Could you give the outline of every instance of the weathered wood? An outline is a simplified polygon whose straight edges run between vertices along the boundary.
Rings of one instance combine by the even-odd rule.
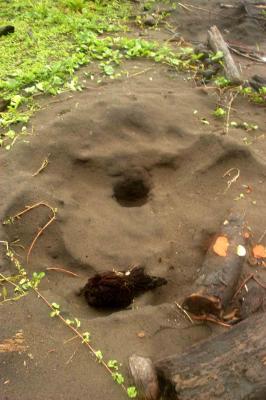
[[[154,368],[152,362],[149,358],[136,355],[132,355],[129,359],[129,367],[130,373],[134,380],[134,384],[137,388],[138,392],[138,400],[157,400],[160,396],[158,379]]]
[[[231,55],[227,45],[223,38],[222,34],[216,26],[212,26],[208,32],[208,41],[209,45],[211,48],[215,53],[219,51],[223,52],[223,64],[226,76],[232,83],[237,84],[241,83],[241,77],[237,67]]]
[[[243,215],[236,213],[231,213],[226,221],[222,225],[218,237],[223,237],[227,238],[229,245],[227,250],[227,254],[225,257],[217,255],[213,249],[213,242],[208,251],[201,270],[201,274],[195,284],[195,292],[186,297],[183,303],[183,307],[188,311],[196,315],[213,315],[221,319],[224,310],[233,297],[240,278],[245,257],[237,255],[237,249],[239,245],[244,246],[245,242],[244,233],[245,224]],[[217,236],[214,241],[216,241]]]
[[[188,351],[180,355],[175,355],[159,361],[154,364],[161,386],[168,400],[266,400],[266,319],[264,314],[258,314],[245,320],[224,333],[211,338],[194,346]]]
[[[250,279],[243,289],[235,299],[234,303],[239,310],[239,315],[241,319],[245,319],[257,312],[262,312],[266,311],[266,289],[258,284],[258,282],[252,279]],[[247,288],[247,292],[245,288]],[[265,394],[266,396],[266,391]]]

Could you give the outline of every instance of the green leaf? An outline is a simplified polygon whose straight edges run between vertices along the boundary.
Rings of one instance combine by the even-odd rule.
[[[112,76],[114,73],[114,68],[110,65],[103,65],[102,67],[105,74],[109,76]]]
[[[114,380],[115,381],[120,385],[124,383],[124,378],[122,374],[117,372],[114,372],[112,375],[112,376]]]
[[[89,332],[85,332],[82,334],[83,338],[82,343],[89,343],[90,339],[90,333]]]
[[[135,386],[131,386],[127,388],[127,394],[129,398],[136,398],[138,393],[137,394],[137,390]]]
[[[76,324],[76,327],[79,328],[80,328],[81,324],[80,319],[79,321],[76,317],[74,320]]]
[[[117,360],[109,360],[107,364],[110,369],[113,369],[118,370],[119,367],[118,364]]]
[[[99,350],[95,352],[95,356],[96,356],[99,362],[101,362],[103,359],[103,355],[101,351]]]
[[[226,111],[221,107],[217,107],[213,113],[214,116],[218,118],[221,118],[225,116],[226,115]]]

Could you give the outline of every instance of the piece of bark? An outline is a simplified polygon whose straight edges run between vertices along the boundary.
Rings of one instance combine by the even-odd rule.
[[[231,55],[228,47],[220,31],[216,26],[212,26],[208,32],[208,41],[209,45],[213,51],[213,52],[217,53],[219,51],[223,53],[223,64],[226,76],[232,84],[240,84],[242,81],[240,74],[236,65]]]
[[[154,365],[162,391],[168,400],[265,400],[266,394],[266,319],[264,314],[258,314],[243,321],[226,332],[195,345],[185,353],[157,361]]]
[[[197,316],[204,315],[212,315],[216,317],[221,318],[224,310],[231,300],[234,294],[242,272],[243,265],[245,258],[237,254],[238,245],[245,246],[244,230],[245,226],[244,216],[238,213],[231,213],[226,221],[222,225],[219,233],[210,247],[205,258],[201,271],[201,275],[197,280],[195,284],[196,288],[195,292],[186,297],[182,305],[184,309]],[[216,254],[213,248],[214,244],[219,237],[223,237],[227,239],[229,243],[226,256],[220,256]]]
[[[243,288],[235,300],[236,305],[239,310],[239,316],[241,319],[245,319],[255,313],[260,312],[266,311],[266,289],[258,284],[259,283],[251,278],[249,281]]]

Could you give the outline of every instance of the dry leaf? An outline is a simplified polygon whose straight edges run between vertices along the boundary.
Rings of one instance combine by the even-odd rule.
[[[224,257],[227,255],[227,250],[229,245],[229,241],[228,241],[227,237],[223,236],[219,236],[216,240],[214,245],[213,246],[213,251],[218,255]]]
[[[255,258],[266,258],[266,250],[265,246],[264,246],[260,244],[253,246],[253,254]]]

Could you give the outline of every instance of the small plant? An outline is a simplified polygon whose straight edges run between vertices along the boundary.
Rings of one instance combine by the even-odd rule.
[[[223,59],[224,55],[222,51],[219,51],[215,53],[210,56],[210,59],[213,61],[221,61]]]
[[[218,118],[222,118],[226,115],[226,111],[221,107],[217,107],[213,113],[214,116]]]
[[[3,298],[2,303],[10,300],[14,301],[19,299],[27,294],[31,289],[35,292],[38,298],[42,299],[50,309],[50,318],[58,318],[81,339],[81,343],[89,348],[90,351],[98,361],[99,363],[103,365],[116,383],[119,384],[126,393],[129,398],[135,398],[137,395],[137,389],[133,386],[126,387],[124,384],[125,378],[119,370],[120,365],[118,361],[113,359],[106,362],[101,350],[95,350],[90,343],[91,340],[90,333],[86,331],[82,333],[78,330],[81,326],[81,322],[78,318],[68,319],[64,318],[61,312],[61,306],[55,302],[50,303],[41,293],[38,288],[41,281],[45,276],[45,272],[34,272],[31,279],[28,277],[25,270],[9,247],[8,242],[0,241],[6,248],[6,254],[17,269],[18,273],[17,277],[6,277],[0,273],[0,283],[5,282],[12,285],[17,293],[17,297],[8,298],[8,293],[5,286],[0,294]],[[14,280],[18,280],[18,283],[15,283]]]
[[[223,88],[229,86],[231,84],[230,80],[223,76],[219,76],[221,77],[217,77],[214,82],[218,87]]]

